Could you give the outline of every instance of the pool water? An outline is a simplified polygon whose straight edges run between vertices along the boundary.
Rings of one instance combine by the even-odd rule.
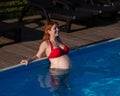
[[[48,73],[49,67],[49,61],[46,59],[40,61],[36,61],[28,65],[29,66],[22,65],[4,70],[0,70],[0,96],[120,96],[120,38],[119,38],[111,40],[95,44],[88,46],[78,48],[80,49],[72,50],[69,54],[70,59],[71,57],[72,65],[72,69],[70,70],[67,83],[69,84],[69,87],[63,87],[59,89],[59,93],[55,92],[51,87],[49,84],[49,77]]]

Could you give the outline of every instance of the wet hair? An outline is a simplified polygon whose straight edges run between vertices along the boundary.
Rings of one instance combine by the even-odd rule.
[[[43,41],[51,39],[50,38],[50,33],[49,35],[48,30],[51,30],[52,26],[55,24],[59,25],[58,24],[57,22],[50,21],[52,22],[48,22],[45,26],[44,35],[42,39]]]

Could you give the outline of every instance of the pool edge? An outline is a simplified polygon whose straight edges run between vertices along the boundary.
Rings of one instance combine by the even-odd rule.
[[[6,68],[0,69],[0,72],[6,71],[10,69],[17,68],[17,67],[26,66],[27,68],[27,65],[23,64],[17,64]],[[47,59],[47,57],[46,57],[39,59],[35,60],[28,64],[31,64],[35,62],[40,61]]]

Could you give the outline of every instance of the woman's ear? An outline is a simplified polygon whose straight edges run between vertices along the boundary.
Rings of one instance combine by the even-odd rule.
[[[50,30],[47,30],[49,34],[50,34]]]

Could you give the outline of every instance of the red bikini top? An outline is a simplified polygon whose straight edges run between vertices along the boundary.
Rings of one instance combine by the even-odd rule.
[[[59,57],[63,55],[68,53],[69,49],[67,46],[64,46],[64,49],[58,48],[53,48],[52,42],[50,40],[51,51],[50,56],[49,54],[48,58],[54,58]]]

